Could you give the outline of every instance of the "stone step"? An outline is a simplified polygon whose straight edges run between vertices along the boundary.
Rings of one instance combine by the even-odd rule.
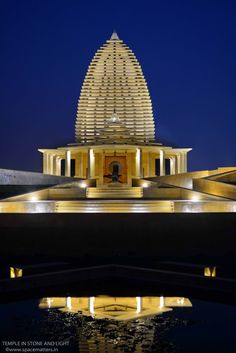
[[[174,212],[174,203],[171,201],[150,201],[146,200],[142,201],[132,200],[118,200],[114,201],[104,200],[89,201],[83,200],[85,201],[56,201],[55,208],[55,212],[64,213],[170,213]]]
[[[91,187],[87,188],[86,196],[87,198],[102,199],[117,199],[142,198],[143,196],[143,189],[140,187],[125,187],[121,186],[123,187]]]

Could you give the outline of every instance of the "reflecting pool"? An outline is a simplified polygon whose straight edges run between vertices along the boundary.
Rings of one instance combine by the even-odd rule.
[[[194,353],[205,352],[214,353],[218,352],[235,353],[235,331],[236,307],[214,303],[193,300],[183,297],[138,297],[113,297],[101,295],[86,297],[49,297],[6,304],[0,304],[0,335],[1,343],[0,352],[16,351],[21,352],[68,352],[75,353],[106,352],[127,353],[131,352],[144,353]]]

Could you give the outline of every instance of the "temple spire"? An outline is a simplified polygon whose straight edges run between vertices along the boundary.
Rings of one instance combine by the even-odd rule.
[[[110,40],[119,40],[119,38],[115,30],[114,29],[111,37]]]
[[[79,99],[75,129],[76,141],[81,142],[93,142],[96,138],[98,130],[104,128],[107,124],[116,125],[122,124],[127,128],[132,130],[132,135],[135,141],[146,142],[155,140],[154,133],[154,123],[151,100],[147,85],[140,65],[133,52],[127,47],[123,41],[119,40],[115,30],[112,35],[111,40],[107,40],[96,53],[90,65],[86,75]]]

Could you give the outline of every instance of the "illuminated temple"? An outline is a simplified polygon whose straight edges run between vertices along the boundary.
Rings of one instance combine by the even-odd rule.
[[[43,159],[43,173],[33,173],[0,169],[0,189],[1,195],[0,212],[7,213],[80,213],[91,212],[95,213],[110,212],[116,213],[145,212],[152,213],[173,212],[236,212],[236,167],[229,167],[193,172],[187,172],[187,160],[191,147],[177,148],[165,145],[155,139],[155,126],[151,99],[146,81],[141,66],[131,49],[114,32],[109,40],[98,49],[88,68],[82,87],[79,99],[75,127],[75,142],[54,149],[40,148]]]

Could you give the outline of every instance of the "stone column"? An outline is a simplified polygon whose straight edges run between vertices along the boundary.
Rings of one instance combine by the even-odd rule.
[[[57,156],[55,155],[53,155],[53,175],[57,175]]]
[[[48,153],[47,154],[47,174],[50,174],[50,157]]]
[[[91,178],[94,178],[95,174],[95,159],[94,150],[92,149],[90,149],[90,168]]]
[[[104,164],[104,154],[102,150],[98,155],[99,160],[99,164],[98,168],[99,172],[99,184],[102,185],[103,183],[103,175],[104,173],[103,174],[104,169],[103,171],[104,166],[103,168]]]
[[[145,160],[144,158],[145,162],[144,173],[143,177],[149,177],[149,154],[147,151],[145,154]]]
[[[65,176],[70,177],[71,175],[71,151],[67,150],[65,153]]]
[[[151,152],[148,152],[148,170],[149,176],[148,174],[149,177],[153,176],[152,167],[152,156]]]
[[[183,158],[183,154],[181,151],[180,156],[180,173],[183,173],[184,169],[184,162]]]
[[[80,152],[79,151],[78,156],[76,160],[76,165],[75,169],[76,171],[76,175],[77,177],[81,177],[81,164],[82,152]]]
[[[48,174],[53,175],[53,156],[54,158],[53,154],[50,154],[49,157],[49,165]]]
[[[94,154],[93,149],[90,148],[88,151],[88,178],[93,178],[94,176]]]
[[[141,162],[141,151],[138,147],[136,150],[135,160],[136,168],[136,177],[139,178],[140,178]]]
[[[84,174],[83,170],[84,171],[83,169],[85,168],[83,166],[84,156],[83,152],[81,152],[80,167],[80,177],[83,178]]]
[[[127,154],[127,174],[128,172],[127,177],[127,181],[129,185],[132,185],[132,173],[131,169],[132,163],[131,152],[128,151]]]
[[[86,178],[88,178],[89,180],[91,172],[90,171],[90,149],[88,149],[87,156],[87,173]]]
[[[181,152],[180,155],[180,173],[185,173],[186,171],[186,165],[187,167],[186,162],[186,154],[185,152]]]
[[[49,174],[49,156],[47,152],[44,152],[43,155],[43,174]]]
[[[187,172],[187,154],[188,153],[184,152],[182,154],[182,163],[183,161],[182,170],[183,172]]]
[[[181,173],[181,156],[179,152],[177,155],[177,172],[178,174]]]
[[[143,152],[141,148],[140,151],[140,178],[143,178],[144,177],[143,173],[144,175],[143,170]]]
[[[165,176],[165,164],[164,151],[162,150],[160,150],[160,176]]]
[[[170,158],[170,174],[172,175],[176,174],[176,160],[175,156],[171,157]]]
[[[56,175],[61,176],[61,159],[58,155],[56,158]]]

